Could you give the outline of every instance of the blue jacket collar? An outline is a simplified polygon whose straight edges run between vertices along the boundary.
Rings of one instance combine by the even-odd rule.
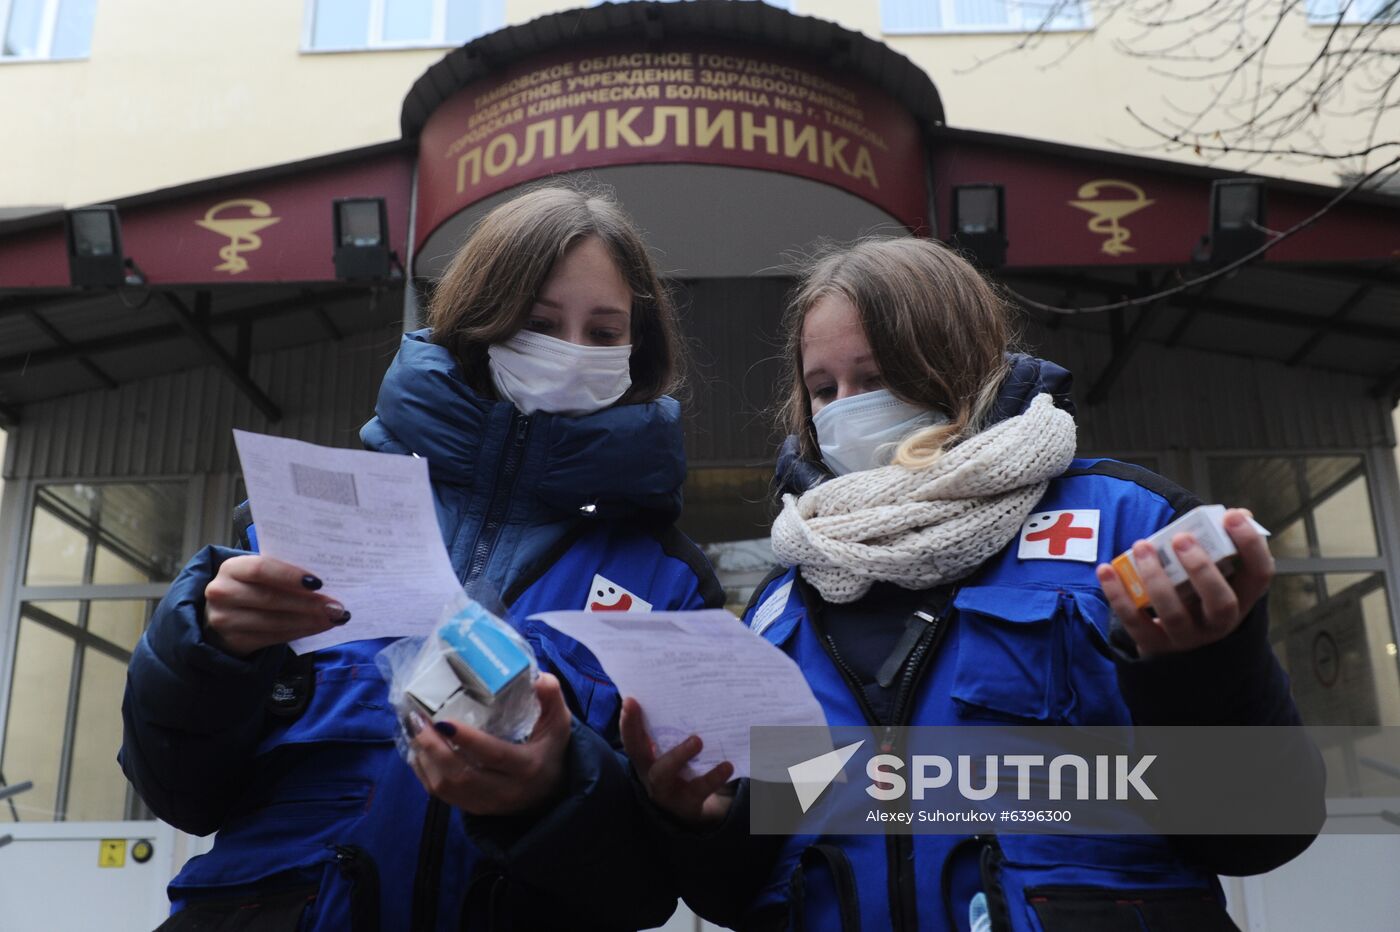
[[[1035,397],[1042,393],[1050,393],[1056,406],[1074,415],[1076,411],[1072,396],[1072,373],[1055,363],[1025,354],[1007,354],[1011,367],[1001,387],[986,426],[990,426],[1024,412]],[[784,440],[779,452],[773,483],[775,497],[787,493],[800,494],[832,477],[822,461],[806,458],[801,455],[797,437],[790,435]]]
[[[575,514],[590,505],[596,517],[621,517],[642,514],[669,522],[679,515],[685,466],[679,404],[673,398],[663,397],[651,403],[614,406],[589,416],[569,417],[540,413],[531,416],[526,458],[544,457],[543,469],[531,471],[542,478],[529,489],[517,487],[515,494],[533,496],[550,511]],[[375,415],[361,430],[361,438],[367,449],[404,454],[412,452],[427,459],[433,482],[469,486],[480,470],[497,471],[503,445],[497,437],[519,415],[510,403],[483,398],[468,385],[454,356],[444,347],[430,342],[428,329],[407,333],[381,384]]]

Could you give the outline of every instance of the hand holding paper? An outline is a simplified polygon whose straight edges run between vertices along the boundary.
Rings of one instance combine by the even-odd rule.
[[[305,653],[350,640],[429,633],[435,626],[444,605],[462,592],[441,538],[425,460],[414,457],[324,447],[292,440],[235,430],[235,440],[243,467],[261,552],[314,573],[353,615],[353,623],[292,642],[293,649]]]
[[[578,641],[594,653],[623,696],[635,698],[641,704],[650,735],[662,755],[693,734],[700,736],[704,749],[690,762],[695,774],[704,773],[724,761],[734,764],[734,777],[757,776],[763,779],[786,779],[786,774],[751,774],[749,730],[754,725],[826,726],[825,716],[796,664],[776,647],[751,632],[742,622],[724,610],[703,611],[631,613],[548,612],[533,616]]]

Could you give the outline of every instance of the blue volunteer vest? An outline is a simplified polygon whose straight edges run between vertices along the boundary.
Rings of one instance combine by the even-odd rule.
[[[987,893],[997,931],[1043,932],[1133,929],[1231,929],[1215,874],[1181,862],[1161,836],[1006,836],[801,836],[788,839],[769,882],[752,907],[754,913],[785,903],[794,928],[809,930],[967,930],[969,901],[978,890]],[[1160,490],[1163,481],[1142,469],[1108,461],[1077,460],[1050,487],[1032,514],[1070,510],[1097,512],[1096,548],[1090,560],[1051,559],[1048,552],[1075,538],[1072,522],[1044,521],[1046,559],[1021,559],[1019,537],[954,590],[941,641],[923,659],[914,654],[901,675],[912,678],[909,699],[888,724],[967,725],[996,722],[1125,725],[1132,721],[1118,688],[1109,635],[1112,615],[1094,575],[1094,568],[1169,522],[1176,510]],[[832,726],[869,725],[855,685],[834,660],[819,627],[820,599],[792,567],[756,591],[745,621],[798,662]]]

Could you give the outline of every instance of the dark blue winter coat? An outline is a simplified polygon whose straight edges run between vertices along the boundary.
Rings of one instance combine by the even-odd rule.
[[[1079,725],[1179,724],[1298,724],[1287,681],[1267,642],[1267,614],[1262,602],[1230,637],[1185,654],[1140,661],[1111,614],[1093,570],[1200,502],[1188,493],[1144,469],[1107,460],[1076,460],[1050,487],[1031,514],[1075,510],[1075,521],[1097,518],[1096,550],[1082,559],[1020,559],[1018,538],[965,579],[941,589],[943,622],[926,626],[918,645],[904,656],[891,706],[857,670],[871,670],[891,647],[863,659],[862,632],[902,625],[911,611],[883,620],[878,592],[848,606],[828,606],[793,567],[777,572],[758,587],[744,620],[798,663],[833,726],[900,725],[970,725],[997,722]],[[659,820],[683,893],[696,911],[722,923],[746,928],[967,930],[969,901],[978,890],[988,895],[997,932],[1077,932],[1084,929],[1229,929],[1216,873],[1252,873],[1272,868],[1296,855],[1312,837],[1070,836],[1010,834],[974,838],[945,835],[746,837],[748,793],[744,784],[724,826],[700,835]],[[1068,407],[1069,374],[1055,365],[1019,356],[997,407],[997,418],[1016,415],[1041,391]],[[1303,741],[1286,763],[1298,790],[1298,804],[1323,821],[1322,776],[1317,752]],[[826,477],[819,464],[802,461],[790,445],[779,465],[779,487],[797,493]],[[847,614],[844,629],[836,626],[838,610]]]
[[[452,356],[421,332],[406,335],[361,438],[370,449],[427,458],[444,540],[459,576],[474,595],[509,607],[509,617],[534,646],[542,668],[559,676],[575,718],[566,757],[566,785],[558,801],[540,811],[510,818],[469,817],[428,796],[394,748],[395,719],[373,657],[390,639],[354,641],[299,658],[281,646],[238,660],[207,643],[202,634],[203,591],[222,561],[243,551],[210,546],[194,557],[161,603],[131,661],[124,705],[123,769],[157,816],[196,835],[218,831],[213,851],[193,859],[169,886],[178,921],[194,923],[204,909],[306,913],[297,929],[637,928],[665,921],[676,897],[646,839],[624,758],[616,751],[619,696],[592,656],[573,640],[524,620],[535,611],[588,608],[598,577],[664,610],[721,605],[722,593],[702,554],[674,529],[684,472],[678,404],[672,399],[611,408],[588,417],[522,416],[511,404],[483,399],[469,388]]]

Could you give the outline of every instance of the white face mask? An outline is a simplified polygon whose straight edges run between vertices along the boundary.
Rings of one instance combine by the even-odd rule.
[[[946,422],[946,414],[910,404],[883,389],[829,402],[814,415],[813,420],[823,461],[836,476],[888,465],[898,443],[919,429]]]
[[[610,406],[625,394],[631,384],[629,364],[631,345],[597,347],[583,346],[523,329],[510,339],[488,347],[489,365],[494,386],[502,399],[510,401],[523,413],[528,415],[539,411],[570,416],[591,414]]]

